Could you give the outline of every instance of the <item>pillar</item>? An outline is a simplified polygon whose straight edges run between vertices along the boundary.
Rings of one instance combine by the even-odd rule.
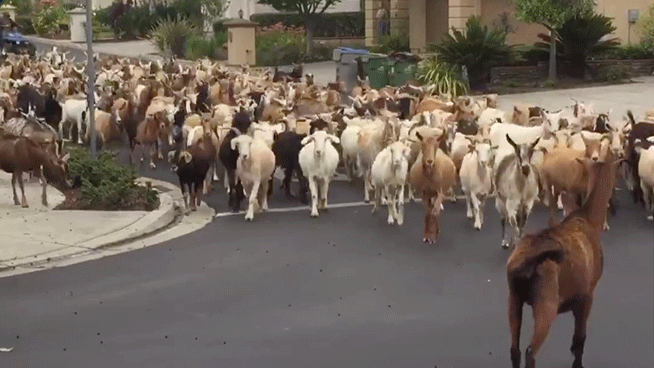
[[[465,25],[469,17],[473,15],[481,15],[481,7],[480,0],[449,0],[449,16],[448,27],[450,31],[452,27],[458,30],[465,29]]]
[[[426,36],[427,32],[426,5],[426,0],[411,0],[408,5],[408,16],[410,20],[409,25],[409,39],[411,51],[413,53],[420,53],[425,51],[427,42]]]

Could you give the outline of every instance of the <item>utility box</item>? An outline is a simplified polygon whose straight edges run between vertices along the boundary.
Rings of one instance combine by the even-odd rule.
[[[629,9],[628,12],[628,21],[633,24],[637,22],[639,18],[639,10],[637,9]]]
[[[70,30],[70,38],[71,42],[81,43],[86,42],[86,9],[80,7],[73,9],[68,12],[70,20],[69,28]]]
[[[228,56],[227,64],[234,66],[246,65],[254,66],[256,63],[256,40],[255,33],[258,23],[243,19],[236,19],[225,22],[224,25],[227,28],[228,36],[227,48]]]
[[[0,15],[5,15],[3,14],[8,13],[9,17],[15,22],[16,20],[17,8],[14,6],[9,4],[5,4],[1,6],[0,7]]]

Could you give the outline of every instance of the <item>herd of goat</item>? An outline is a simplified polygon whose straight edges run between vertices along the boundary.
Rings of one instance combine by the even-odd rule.
[[[246,219],[252,220],[255,212],[267,209],[267,197],[272,193],[272,176],[277,166],[286,171],[282,186],[289,197],[292,177],[298,177],[300,202],[310,204],[313,218],[327,205],[329,184],[340,164],[348,177],[363,176],[365,201],[374,200],[373,213],[382,205],[388,205],[388,224],[402,224],[405,198],[423,197],[427,212],[424,241],[435,242],[439,231],[437,222],[445,200],[454,200],[458,187],[465,193],[468,217],[474,221],[474,229],[482,229],[485,199],[493,196],[502,220],[502,246],[507,247],[518,239],[535,202],[541,202],[554,213],[558,206],[567,214],[580,205],[588,190],[588,167],[581,159],[602,160],[608,150],[627,159],[622,172],[636,200],[644,203],[650,213],[654,207],[654,172],[650,169],[654,154],[649,136],[654,135],[654,121],[636,122],[629,111],[627,121],[610,125],[608,114],[595,114],[592,105],[577,102],[555,113],[536,106],[520,105],[508,112],[497,110],[497,96],[465,97],[450,101],[429,95],[421,88],[410,85],[374,90],[361,80],[350,94],[344,92],[344,83],[317,84],[297,66],[290,74],[278,70],[256,73],[246,68],[236,71],[205,61],[185,67],[176,62],[132,62],[120,58],[97,59],[95,128],[100,145],[126,136],[131,150],[130,161],[141,146],[141,162],[148,154],[150,166],[155,169],[155,158],[164,159],[163,148],[166,143],[170,149],[168,156],[179,176],[187,208],[196,209],[202,193],[210,191],[212,181],[223,173],[231,210],[238,211],[244,198],[248,204]],[[6,60],[0,71],[3,142],[28,137],[47,151],[51,159],[25,159],[34,152],[3,145],[3,160],[28,161],[20,165],[15,181],[22,187],[21,173],[41,167],[51,183],[66,187],[63,139],[72,140],[75,129],[80,145],[90,138],[84,67],[77,65],[55,49],[33,61],[24,56]],[[512,239],[505,230],[507,221],[513,231]],[[3,162],[4,171],[12,171],[12,165]]]
[[[593,291],[602,273],[601,233],[608,228],[607,218],[618,172],[623,176],[636,202],[643,202],[650,214],[654,208],[654,112],[638,123],[630,111],[623,122],[610,124],[609,113],[595,113],[592,105],[575,101],[573,105],[552,113],[539,106],[518,105],[509,111],[498,110],[496,95],[448,99],[429,95],[426,88],[410,85],[372,89],[364,79],[348,94],[342,81],[321,86],[298,65],[292,72],[229,69],[202,59],[190,67],[176,62],[136,62],[112,57],[96,61],[95,129],[101,146],[128,138],[131,162],[140,148],[140,162],[148,156],[150,167],[156,168],[155,159],[164,159],[164,146],[170,148],[167,157],[178,176],[187,211],[196,208],[214,180],[223,180],[229,194],[229,209],[239,212],[241,202],[247,198],[246,220],[252,220],[256,212],[267,209],[274,171],[284,169],[283,190],[290,198],[292,177],[299,179],[298,200],[309,205],[312,218],[327,206],[329,186],[340,164],[349,178],[363,177],[364,201],[374,201],[373,213],[386,204],[389,224],[403,224],[405,199],[421,198],[425,208],[424,242],[435,243],[439,233],[439,218],[445,200],[455,200],[459,189],[465,194],[468,216],[476,230],[481,230],[485,200],[493,197],[502,222],[502,247],[515,246],[508,262],[509,314],[512,335],[511,356],[514,368],[520,367],[519,339],[523,303],[531,304],[536,321],[534,336],[526,352],[527,367],[535,367],[535,357],[556,314],[572,310],[576,319],[572,350],[575,359],[573,367],[580,367]],[[90,138],[88,102],[85,93],[85,70],[54,49],[32,61],[24,56],[8,58],[0,68],[0,168],[11,173],[15,204],[27,205],[24,194],[19,202],[15,184],[23,191],[22,172],[38,175],[43,185],[43,203],[47,205],[46,182],[64,191],[74,186],[68,179],[64,138],[87,144]],[[551,210],[549,227],[536,234],[523,235],[523,227],[537,201]],[[560,208],[566,217],[558,223],[554,218]],[[512,237],[505,231],[507,222],[512,230]]]

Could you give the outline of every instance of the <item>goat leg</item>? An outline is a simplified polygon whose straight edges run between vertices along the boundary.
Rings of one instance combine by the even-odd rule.
[[[20,203],[19,199],[18,198],[15,186],[18,176],[19,175],[15,172],[12,174],[12,178],[11,182],[12,186],[14,203],[15,205],[19,205]]]
[[[397,190],[398,199],[396,216],[396,221],[398,225],[403,225],[404,219],[404,213],[405,195],[404,190],[405,192],[405,186],[401,185]]]
[[[521,359],[520,344],[520,337],[522,318],[523,304],[518,295],[512,290],[510,290],[509,301],[509,320],[511,336],[511,346],[510,350],[512,365],[513,368],[520,368]]]
[[[22,176],[22,172],[19,172],[17,176],[17,178],[21,192],[22,200],[21,198],[22,207],[24,208],[28,208],[27,200],[25,195],[23,178]]]
[[[575,319],[575,328],[570,351],[574,354],[573,368],[583,368],[582,361],[586,336],[587,322],[590,312],[592,304],[592,297],[579,304],[579,306],[572,311]]]
[[[43,206],[47,207],[48,206],[47,195],[47,191],[46,193],[47,187],[47,182],[43,173],[43,169],[42,166],[40,172],[40,176],[42,187],[42,202]]]

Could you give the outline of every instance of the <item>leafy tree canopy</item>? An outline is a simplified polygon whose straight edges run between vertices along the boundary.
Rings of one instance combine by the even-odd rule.
[[[297,12],[298,13],[307,16],[315,14],[322,14],[332,5],[340,3],[343,0],[258,0],[258,4],[264,4],[269,5],[279,11]]]
[[[593,0],[513,0],[517,18],[525,22],[542,24],[548,28],[554,28],[559,27],[564,24],[567,20],[576,15],[592,14],[595,3]]]

